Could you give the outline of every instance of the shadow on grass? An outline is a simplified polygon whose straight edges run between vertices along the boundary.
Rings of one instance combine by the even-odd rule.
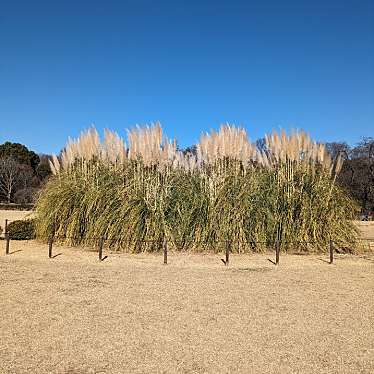
[[[331,264],[330,261],[325,259],[320,258],[317,260],[324,262],[328,264]]]
[[[272,269],[268,267],[261,267],[257,268],[249,267],[243,267],[239,268],[234,268],[229,270],[241,272],[265,272],[272,271]]]

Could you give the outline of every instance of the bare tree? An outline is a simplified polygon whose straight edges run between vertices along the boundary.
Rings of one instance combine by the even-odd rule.
[[[21,182],[24,178],[24,176],[20,164],[11,157],[4,157],[0,159],[0,194],[6,197],[7,201],[11,203],[11,198],[19,182]]]
[[[354,158],[361,158],[366,159],[370,161],[374,161],[374,138],[370,137],[363,137],[361,141],[358,144],[353,150],[353,154]]]
[[[326,147],[328,152],[330,153],[333,158],[334,159],[335,159],[339,156],[343,158],[343,160],[347,160],[349,159],[351,154],[351,150],[349,146],[346,142],[329,142],[331,143],[326,143]]]

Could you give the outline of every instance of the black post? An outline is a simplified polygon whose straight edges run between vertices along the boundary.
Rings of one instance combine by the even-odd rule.
[[[330,241],[329,252],[330,258],[330,262],[328,263],[333,264],[334,256],[334,252],[333,243],[331,239]]]
[[[229,257],[231,246],[231,241],[227,241],[226,247],[225,260],[225,265],[228,266],[229,264]]]
[[[5,233],[6,246],[6,250],[5,252],[7,256],[9,254],[10,240],[10,236],[8,232]]]
[[[5,227],[4,236],[6,241],[6,245],[5,252],[7,256],[9,254],[10,238],[8,232],[8,219],[6,219],[5,222]]]
[[[55,224],[53,224],[52,229],[52,231],[49,237],[48,244],[48,257],[51,258],[52,258],[52,254],[53,244],[55,232]]]
[[[52,235],[49,239],[48,244],[49,249],[48,253],[48,257],[51,258],[52,258],[52,252],[53,242],[53,238]]]
[[[278,265],[279,263],[280,247],[280,243],[278,240],[276,243],[276,255],[275,264]]]
[[[99,261],[102,261],[102,257],[104,242],[104,238],[100,238],[99,245]]]
[[[163,247],[164,261],[165,266],[167,263],[167,241],[168,240],[164,239],[163,243]]]

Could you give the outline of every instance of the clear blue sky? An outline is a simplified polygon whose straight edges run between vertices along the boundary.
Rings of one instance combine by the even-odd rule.
[[[326,141],[344,140],[354,144],[362,136],[374,136],[374,0],[254,1],[177,1],[130,0],[116,1],[37,1],[0,0],[0,143],[9,140],[19,142],[38,152],[59,152],[69,135],[74,137],[93,122],[99,130],[107,127],[125,135],[125,128],[159,120],[170,137],[176,137],[181,146],[194,144],[202,131],[218,127],[223,121],[245,126],[254,141],[273,128],[305,128],[315,138]]]

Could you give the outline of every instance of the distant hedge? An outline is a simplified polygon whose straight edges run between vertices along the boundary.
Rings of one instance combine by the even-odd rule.
[[[13,221],[8,224],[8,232],[10,239],[17,240],[27,240],[34,239],[35,237],[35,220],[33,219],[29,219],[25,220],[19,220]]]
[[[5,203],[0,203],[0,210],[27,210],[25,211],[33,210],[34,208],[34,204],[25,203],[23,204]]]

